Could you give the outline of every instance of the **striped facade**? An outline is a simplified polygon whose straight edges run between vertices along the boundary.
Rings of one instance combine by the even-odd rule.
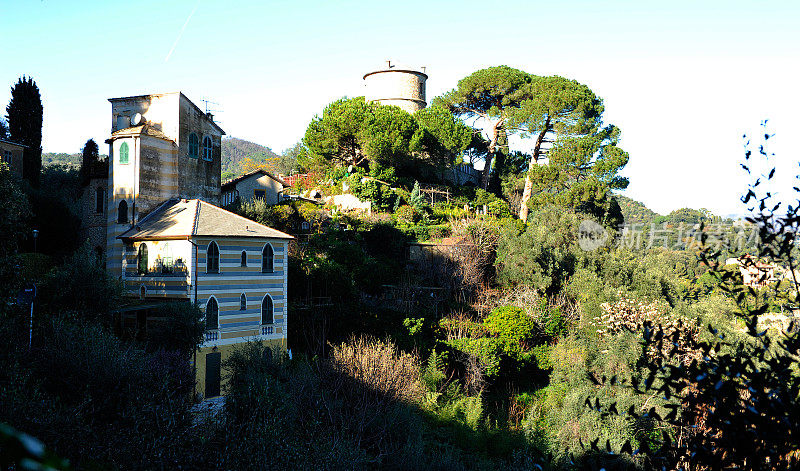
[[[292,237],[218,208],[221,198],[221,138],[224,133],[208,114],[203,112],[180,92],[112,99],[112,134],[109,140],[109,154],[106,253],[107,270],[122,279],[129,295],[147,301],[187,300],[206,310],[215,303],[218,308],[218,323],[206,327],[205,340],[195,354],[196,392],[205,397],[220,394],[220,364],[239,343],[255,340],[282,350],[286,350],[288,242]],[[209,270],[209,247],[213,243],[219,250],[218,270]],[[262,272],[262,250],[271,247],[272,259],[271,270]],[[271,310],[262,318],[262,306],[272,306]]]
[[[239,342],[246,338],[256,338],[265,340],[286,338],[287,278],[288,258],[287,260],[288,241],[284,239],[251,239],[237,238],[223,239],[198,238],[196,242],[199,251],[196,301],[199,306],[206,306],[209,300],[213,297],[219,305],[219,339],[207,341],[204,346],[224,345]],[[220,257],[219,274],[206,274],[208,245],[213,241],[218,245]],[[267,243],[273,248],[273,273],[262,273],[261,268],[262,251]],[[272,323],[266,322],[263,326],[272,327],[271,332],[267,328],[262,329],[261,312],[262,304],[267,295],[272,302],[273,310]],[[246,252],[247,267],[241,267],[241,253]],[[245,295],[246,301],[245,310],[240,309],[241,295]]]
[[[206,337],[196,354],[197,390],[202,395],[205,390],[205,358],[209,353],[222,352],[224,360],[236,344],[251,341],[260,341],[278,350],[286,350],[287,330],[287,289],[288,239],[220,237],[198,237],[187,240],[153,240],[133,242],[125,246],[124,267],[124,281],[130,295],[137,295],[145,299],[186,299],[206,310],[212,297],[218,305],[218,326],[207,325]],[[219,256],[219,273],[208,273],[208,250],[212,242],[217,245]],[[272,273],[262,273],[262,254],[267,244],[273,249]],[[185,269],[172,268],[172,273],[159,273],[159,260],[169,257]],[[139,256],[142,244],[147,247],[147,272],[141,272]],[[272,303],[272,315],[262,319],[262,308],[267,297]],[[245,253],[246,266],[242,266],[242,252]],[[246,301],[242,307],[242,295]]]

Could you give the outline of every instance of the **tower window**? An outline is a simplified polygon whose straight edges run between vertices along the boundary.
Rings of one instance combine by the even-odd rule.
[[[198,158],[199,154],[198,147],[199,144],[197,135],[194,133],[190,133],[188,141],[188,153],[189,157],[194,158]]]
[[[247,301],[246,296],[243,292],[240,297],[240,311],[245,311],[247,307]]]
[[[128,206],[126,201],[122,200],[119,204],[118,209],[118,218],[117,223],[128,223]]]
[[[129,162],[129,148],[127,143],[123,142],[120,146],[119,153],[120,153],[119,158],[119,163],[122,164],[128,164]]]
[[[207,161],[212,161],[212,142],[211,137],[207,136],[203,138],[203,159]]]
[[[246,251],[242,251],[241,256],[241,267],[246,267],[247,265],[247,253]]]
[[[206,273],[212,274],[213,273],[220,273],[219,266],[219,249],[216,243],[212,241],[208,246],[207,250],[206,259]]]

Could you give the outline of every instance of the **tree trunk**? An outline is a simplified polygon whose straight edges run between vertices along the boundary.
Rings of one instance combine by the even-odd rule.
[[[531,196],[532,192],[532,181],[530,177],[530,173],[537,164],[541,154],[541,146],[545,136],[551,129],[550,124],[550,118],[548,117],[545,122],[543,129],[538,135],[532,156],[529,165],[528,173],[526,175],[525,184],[522,197],[520,201],[520,208],[519,217],[523,222],[527,222],[529,210],[527,203]]]
[[[491,166],[498,140],[500,130],[504,122],[504,118],[499,118],[491,125],[491,137],[488,149],[488,153],[482,177],[481,186],[484,190],[488,189],[490,174],[491,176]]]

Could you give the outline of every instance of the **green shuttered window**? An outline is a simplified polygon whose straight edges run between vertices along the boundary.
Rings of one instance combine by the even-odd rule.
[[[198,136],[194,133],[190,133],[188,141],[188,153],[189,157],[194,158],[198,158],[199,154],[199,143]]]
[[[122,164],[128,164],[129,162],[129,148],[127,143],[123,142],[120,146],[119,153],[119,163]]]
[[[203,138],[203,159],[207,161],[212,161],[213,152],[212,151],[212,141],[210,137],[207,136]]]

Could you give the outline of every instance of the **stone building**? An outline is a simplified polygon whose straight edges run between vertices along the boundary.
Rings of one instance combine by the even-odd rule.
[[[4,139],[0,139],[0,161],[4,162],[8,164],[13,174],[19,178],[22,178],[23,168],[23,151],[26,146]]]
[[[117,237],[138,222],[140,218],[169,198],[176,197],[188,199],[197,198],[216,205],[220,205],[221,165],[221,138],[225,133],[213,120],[213,116],[205,113],[180,92],[108,99],[112,105],[112,136],[105,142],[109,144],[109,156],[107,230],[107,267],[112,273],[121,274],[122,246]]]
[[[187,300],[205,309],[206,339],[196,354],[197,391],[206,398],[220,395],[221,374],[220,366],[236,344],[247,341],[261,341],[270,346],[286,349],[286,317],[288,244],[292,236],[262,225],[198,199],[190,200],[175,198],[165,202],[119,236],[125,248],[122,263],[123,280],[129,292],[138,293],[141,299],[162,299]]]
[[[81,203],[81,225],[79,235],[82,241],[88,240],[91,246],[100,257],[104,256],[107,243],[108,194],[108,160],[102,160],[93,163],[86,175],[86,179],[82,188]]]
[[[221,138],[225,133],[214,121],[212,115],[203,112],[181,92],[110,99],[112,107],[112,124],[105,180],[101,170],[92,173],[84,197],[84,228],[87,238],[94,240],[102,230],[98,219],[105,218],[106,266],[109,272],[123,280],[129,298],[139,298],[119,311],[117,322],[124,333],[132,322],[137,336],[146,331],[153,309],[158,303],[169,300],[192,302],[204,310],[206,327],[205,339],[195,357],[197,393],[206,398],[219,395],[221,391],[221,363],[237,343],[254,340],[286,350],[287,247],[290,236],[217,207],[221,204]]]
[[[406,68],[400,68],[387,61],[387,68],[367,73],[363,77],[366,100],[378,102],[383,105],[394,105],[410,113],[426,108],[426,81],[428,76],[423,72]]]
[[[222,184],[222,205],[226,206],[238,200],[242,202],[251,201],[255,199],[262,199],[268,204],[275,204],[281,201],[284,190],[288,186],[284,180],[263,169],[258,169],[251,172],[226,182]]]

